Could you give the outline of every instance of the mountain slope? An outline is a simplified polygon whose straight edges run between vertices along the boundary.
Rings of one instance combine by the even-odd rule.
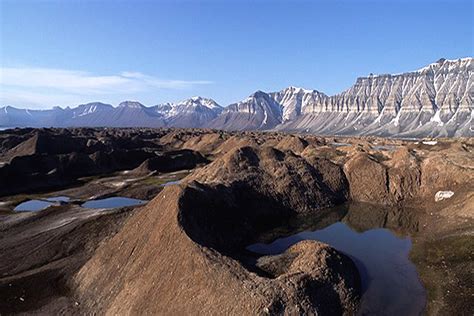
[[[308,90],[291,86],[279,92],[274,92],[269,94],[277,103],[281,104],[283,111],[282,117],[283,121],[291,121],[299,116],[304,113],[309,113],[320,107],[322,103],[323,103],[327,100],[328,96],[323,93],[319,92],[315,90]]]
[[[138,126],[149,127],[173,127],[208,128],[235,130],[276,130],[333,135],[367,135],[415,137],[473,136],[474,58],[464,58],[455,60],[441,59],[434,63],[415,71],[393,75],[389,74],[373,75],[358,78],[353,86],[339,94],[330,96],[318,91],[292,87],[276,92],[266,93],[259,90],[246,99],[223,108],[211,99],[196,97],[177,103],[168,103],[147,107],[137,102],[123,102],[117,107],[97,102],[81,105],[75,108],[54,108],[50,110],[28,110],[9,107],[0,107],[0,126],[40,127],[45,126],[103,126],[126,127]]]
[[[155,111],[151,108],[146,107],[142,104],[138,102],[134,101],[126,101],[119,104],[112,112],[108,119],[108,123],[104,126],[123,127],[133,127],[137,126],[142,127],[163,127],[167,124],[165,124],[163,116]]]
[[[212,128],[235,130],[259,130],[272,129],[282,122],[282,116],[283,114],[281,105],[274,100],[269,94],[261,91],[257,91],[246,99],[240,102],[229,105],[216,119],[210,122],[208,126]]]
[[[167,126],[186,127],[204,127],[209,122],[214,119],[222,112],[223,108],[211,99],[196,97],[175,104],[171,103],[163,104],[151,107],[147,107],[138,102],[132,101],[121,102],[116,108],[111,105],[98,102],[83,104],[73,108],[61,108],[57,107],[50,110],[38,110],[18,109],[10,106],[0,107],[0,127],[92,127],[96,126],[125,127],[163,127]]]
[[[114,109],[112,105],[98,102],[92,102],[94,103],[82,104],[77,107],[69,110],[71,113],[68,118],[64,123],[65,126],[80,126],[84,127],[107,126],[103,124],[110,122],[110,117]]]
[[[9,106],[0,107],[0,126],[11,127],[32,127],[55,126],[64,126],[62,125],[69,117],[69,109],[63,109],[59,107],[54,107],[53,109],[43,110],[20,109]]]
[[[395,75],[371,75],[357,79],[356,83],[350,88],[340,94],[327,98],[295,119],[279,126],[279,130],[297,130],[328,134],[363,134],[387,136],[392,135],[407,136],[470,136],[472,132],[472,111],[474,95],[474,65],[472,57],[455,60],[441,60],[417,71]]]
[[[155,106],[157,112],[164,116],[166,123],[168,126],[193,128],[204,127],[211,121],[217,117],[223,110],[223,108],[213,100],[200,97],[194,97],[176,104],[172,103],[168,103]]]

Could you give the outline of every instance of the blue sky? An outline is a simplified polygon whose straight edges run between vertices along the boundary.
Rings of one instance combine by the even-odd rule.
[[[320,90],[328,94],[335,94],[351,86],[357,77],[373,73],[394,73],[415,70],[444,57],[450,59],[472,56],[474,44],[474,24],[473,1],[441,0],[355,1],[153,1],[45,1],[0,0],[0,105],[36,108],[72,105],[97,100],[115,104],[126,99],[137,100],[147,105],[177,101],[196,95],[211,97],[224,106],[242,99],[256,90],[275,91],[291,85]]]

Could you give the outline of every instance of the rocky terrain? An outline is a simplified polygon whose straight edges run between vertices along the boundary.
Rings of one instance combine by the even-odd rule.
[[[428,292],[427,311],[430,315],[472,314],[472,288],[474,199],[472,185],[474,178],[473,153],[474,144],[471,138],[402,140],[367,137],[349,138],[288,134],[277,132],[233,132],[193,129],[106,129],[78,128],[74,129],[21,129],[0,131],[0,260],[3,264],[0,271],[0,314],[18,313],[175,314],[293,314],[350,315],[357,312],[361,296],[360,275],[351,258],[322,242],[302,241],[275,256],[259,256],[246,250],[246,246],[258,240],[267,240],[273,228],[301,215],[303,219],[297,230],[306,228],[305,215],[316,216],[319,225],[332,220],[326,216],[328,208],[352,202],[360,211],[347,213],[346,217],[363,231],[372,220],[380,227],[405,227],[413,237],[412,259]],[[80,206],[83,202],[109,196],[127,196],[151,201],[142,206],[108,209],[91,209]],[[13,212],[15,205],[25,200],[68,195],[72,200],[35,212]],[[274,104],[263,94],[259,100],[271,111]],[[279,236],[292,233],[279,231]]]
[[[18,133],[0,132],[1,154],[0,178],[9,180],[0,182],[0,195],[15,194],[66,186],[76,183],[78,179],[83,177],[107,174],[121,170],[133,170],[132,173],[169,172],[193,168],[201,163],[205,163],[206,159],[199,153],[188,149],[178,150],[167,150],[155,139],[167,133],[165,131],[137,130],[96,130],[92,129],[60,130],[31,130],[22,130]]]
[[[442,59],[418,70],[399,74],[370,75],[358,78],[353,86],[338,94],[330,96],[318,91],[292,87],[269,93],[257,91],[244,100],[224,107],[209,99],[196,97],[177,103],[168,103],[147,107],[137,102],[126,101],[116,107],[100,103],[84,104],[74,108],[55,108],[51,110],[31,110],[19,109],[7,106],[0,107],[0,127],[94,127],[98,126],[121,127],[165,127],[212,128],[228,130],[272,130],[309,133],[321,135],[364,135],[410,137],[469,137],[473,135],[474,73],[473,57],[454,60]]]

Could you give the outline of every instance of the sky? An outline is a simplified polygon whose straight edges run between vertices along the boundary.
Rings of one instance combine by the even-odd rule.
[[[0,0],[0,106],[9,105],[25,108],[50,108],[54,106],[72,106],[93,101],[100,101],[116,105],[124,100],[136,100],[146,105],[179,101],[197,95],[212,98],[224,106],[243,99],[257,90],[277,91],[291,85],[321,91],[331,96],[349,88],[359,76],[381,73],[399,73],[418,69],[441,58],[455,59],[474,56],[474,9],[472,0],[429,0],[277,1],[264,0],[244,1],[140,1],[84,0],[52,1]]]

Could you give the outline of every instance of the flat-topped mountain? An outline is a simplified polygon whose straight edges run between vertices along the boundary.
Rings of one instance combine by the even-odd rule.
[[[474,94],[474,71],[473,57],[455,60],[449,60],[441,59],[437,62],[412,72],[393,75],[374,75],[358,78],[352,87],[338,95],[322,98],[317,102],[307,102],[302,105],[302,115],[282,125],[278,129],[289,130],[306,130],[317,133],[328,134],[354,134],[414,136],[472,136],[472,110]]]
[[[0,127],[37,127],[100,126],[123,127],[204,127],[228,130],[278,130],[329,135],[368,135],[414,137],[473,136],[472,111],[474,96],[474,70],[473,57],[454,60],[442,59],[418,70],[400,74],[393,74],[370,75],[358,78],[353,86],[341,93],[331,96],[318,91],[294,87],[289,87],[278,92],[267,93],[262,91],[257,91],[244,100],[222,107],[212,99],[196,97],[176,103],[166,103],[148,107],[134,101],[123,102],[117,107],[97,102],[86,104],[73,108],[64,108],[57,107],[50,110],[33,110],[19,109],[8,106],[0,107]]]

